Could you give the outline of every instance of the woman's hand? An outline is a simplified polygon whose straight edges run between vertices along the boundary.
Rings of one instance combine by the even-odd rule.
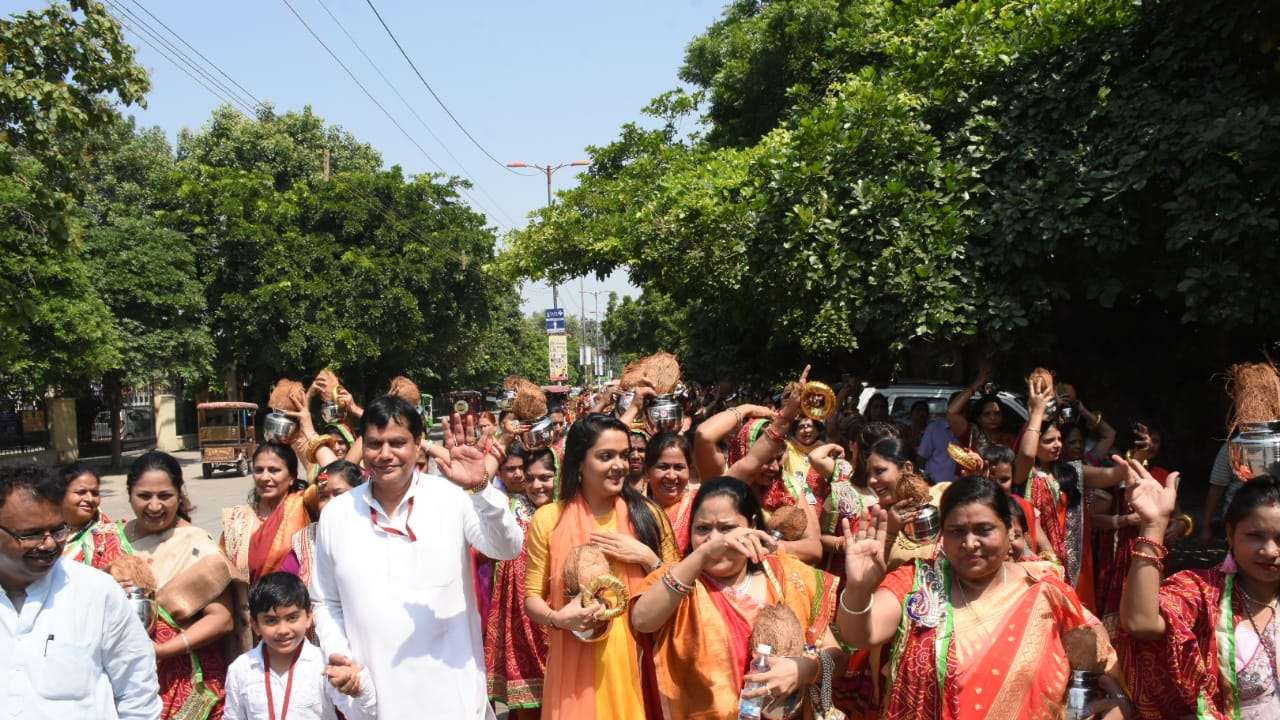
[[[804,396],[804,392],[807,386],[807,380],[811,366],[806,365],[792,391],[784,400],[781,408],[775,418],[775,422],[783,422],[788,426],[796,420],[799,415],[801,402]]]
[[[702,544],[699,549],[704,558],[704,566],[711,563],[732,555],[740,555],[752,562],[758,563],[777,548],[777,542],[770,536],[762,531],[740,526],[728,532],[718,534],[712,539]]]
[[[1131,459],[1126,460],[1114,455],[1112,461],[1127,464],[1129,475],[1126,496],[1129,505],[1141,520],[1144,526],[1160,526],[1162,534],[1176,506],[1178,485],[1180,476],[1177,472],[1171,473],[1166,484],[1162,484],[1151,475],[1141,462]]]
[[[560,610],[552,612],[552,620],[555,627],[573,632],[584,633],[602,624],[596,616],[606,610],[605,606],[597,600],[593,600],[584,606],[577,597],[573,597]]]
[[[808,454],[811,461],[815,459],[823,460],[832,459],[832,460],[844,457],[844,449],[837,443],[822,444]]]
[[[742,696],[747,698],[766,697],[771,701],[785,698],[801,688],[800,665],[796,659],[788,657],[768,657],[769,671],[744,675],[744,683],[760,683],[757,687],[742,692]]]
[[[317,435],[310,412],[306,410],[298,411],[280,410],[281,413],[289,417],[297,422],[298,426],[297,432],[301,438],[309,440]]]
[[[337,393],[337,401],[339,405],[346,413],[350,417],[357,420],[363,416],[363,409],[356,402],[353,397],[347,389],[340,387]]]
[[[887,571],[885,555],[886,538],[888,529],[888,519],[886,510],[876,507],[866,514],[860,519],[859,528],[856,533],[850,530],[850,523],[848,519],[841,519],[841,527],[845,541],[845,569],[847,585],[858,588],[868,595],[874,592],[883,580]]]
[[[1099,686],[1109,696],[1095,701],[1089,705],[1088,710],[1091,714],[1090,717],[1100,720],[1127,720],[1136,717],[1134,706],[1125,694],[1123,688],[1115,678],[1104,674],[1099,679]]]
[[[612,559],[641,566],[648,572],[658,564],[659,558],[653,550],[633,536],[612,532],[593,532],[590,537],[591,543],[599,547],[606,556]]]
[[[990,361],[984,360],[979,363],[978,374],[976,378],[970,387],[975,392],[979,392],[986,384],[990,382],[993,374],[993,370]]]

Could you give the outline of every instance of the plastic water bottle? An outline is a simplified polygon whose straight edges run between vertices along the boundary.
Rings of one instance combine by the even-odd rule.
[[[764,704],[766,698],[762,696],[749,698],[740,696],[738,720],[760,720]],[[767,672],[770,666],[768,661],[772,651],[771,645],[761,644],[756,647],[756,655],[748,667],[747,675]],[[760,683],[748,681],[744,686],[743,691],[751,690],[760,687]]]

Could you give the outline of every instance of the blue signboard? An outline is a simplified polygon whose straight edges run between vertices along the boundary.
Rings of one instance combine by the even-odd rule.
[[[566,330],[565,312],[564,308],[553,308],[545,310],[545,328],[547,334],[564,334]]]

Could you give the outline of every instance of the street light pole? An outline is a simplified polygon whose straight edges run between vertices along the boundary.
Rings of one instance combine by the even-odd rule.
[[[576,167],[589,166],[591,162],[583,160],[576,160],[553,165],[549,164],[543,165],[521,162],[510,162],[505,165],[509,168],[531,168],[536,169],[544,173],[546,177],[547,195],[547,208],[552,204],[552,177],[555,172],[566,167]],[[555,283],[551,287],[553,295],[553,308],[559,308],[558,295],[558,287]]]

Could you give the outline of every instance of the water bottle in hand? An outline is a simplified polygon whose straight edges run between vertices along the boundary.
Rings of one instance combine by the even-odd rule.
[[[760,720],[766,696],[748,698],[740,695],[739,711],[738,720]],[[767,672],[770,668],[769,661],[772,651],[771,645],[761,644],[756,647],[756,654],[748,668],[747,675]],[[755,689],[763,685],[759,682],[747,681],[743,689],[744,691]]]

